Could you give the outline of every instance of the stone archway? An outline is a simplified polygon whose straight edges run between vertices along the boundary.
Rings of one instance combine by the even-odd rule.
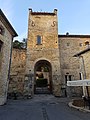
[[[52,68],[51,63],[46,60],[41,60],[37,61],[34,67],[35,80],[35,84],[34,89],[35,87],[35,93],[52,93]]]

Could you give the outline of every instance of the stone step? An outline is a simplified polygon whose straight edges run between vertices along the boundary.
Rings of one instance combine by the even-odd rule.
[[[35,94],[50,94],[52,92],[49,91],[47,87],[36,87]]]

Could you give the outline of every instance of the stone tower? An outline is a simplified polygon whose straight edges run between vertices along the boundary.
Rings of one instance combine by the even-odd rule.
[[[33,81],[34,87],[36,87],[36,80],[39,75],[40,78],[40,74],[42,77],[42,72],[45,79],[46,77],[48,80],[48,87],[52,92],[55,96],[60,96],[61,94],[61,90],[60,83],[61,85],[60,77],[61,79],[60,67],[60,58],[59,54],[58,37],[58,26],[57,13],[57,9],[54,9],[54,12],[50,13],[46,12],[33,12],[32,9],[29,9],[28,27],[28,39],[27,43],[26,64],[26,76],[27,74],[29,75],[30,73],[34,75],[34,83]],[[37,88],[33,88],[35,89]]]

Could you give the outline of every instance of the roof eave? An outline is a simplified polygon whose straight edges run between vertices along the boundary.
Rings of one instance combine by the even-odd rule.
[[[83,54],[89,51],[90,51],[90,48],[88,48],[74,55],[73,57],[78,57]]]
[[[0,14],[1,16],[5,21],[8,25],[12,32],[12,36],[14,37],[18,36],[18,35],[8,20],[0,8]]]
[[[70,37],[83,38],[90,38],[90,35],[60,35],[60,34],[57,36],[62,38],[63,37]]]

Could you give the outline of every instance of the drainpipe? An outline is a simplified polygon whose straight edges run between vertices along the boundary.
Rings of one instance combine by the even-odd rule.
[[[12,54],[13,44],[13,38],[12,36],[11,45],[10,56],[9,55],[10,59],[9,62],[8,75],[7,79],[6,92],[6,101],[7,99],[8,86],[10,77],[10,73],[11,63]]]
[[[8,75],[8,81],[10,78],[10,74],[11,62],[12,54],[13,42],[13,37],[11,41],[11,45],[10,58],[9,64]]]
[[[84,60],[83,56],[79,56],[80,59],[81,57],[81,72],[83,75],[83,79],[86,79],[86,74],[85,67]]]
[[[79,56],[80,59],[81,57],[81,78],[82,80],[86,79],[86,74],[85,67],[84,60],[83,56]],[[86,95],[89,97],[88,87],[86,85],[86,89],[84,85],[83,84],[83,96],[87,96]],[[86,92],[86,90],[87,90],[87,91]]]
[[[85,88],[84,84],[82,88],[83,88],[83,96],[86,96]],[[84,80],[83,73],[82,71],[81,74],[81,80]]]

